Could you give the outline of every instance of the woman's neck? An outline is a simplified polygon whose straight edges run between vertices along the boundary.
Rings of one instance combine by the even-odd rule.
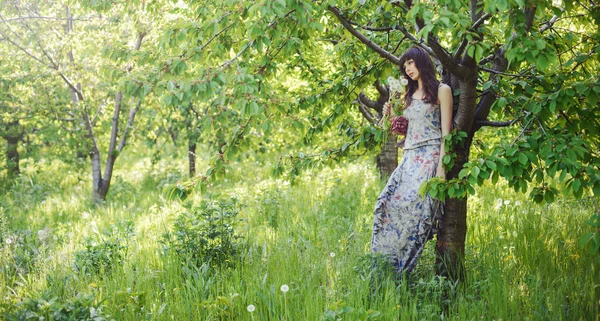
[[[418,85],[413,95],[414,95],[415,93],[418,98],[419,99],[423,98],[424,94],[424,92],[422,80],[420,77],[417,81],[418,81]]]

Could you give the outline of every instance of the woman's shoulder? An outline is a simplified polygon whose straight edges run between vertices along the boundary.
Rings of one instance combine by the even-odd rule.
[[[440,83],[438,90],[438,104],[449,102],[450,102],[451,105],[452,99],[452,92],[450,86],[446,85],[447,84]]]
[[[450,93],[451,95],[451,90],[450,86],[447,85],[443,83],[440,83],[438,87],[438,95],[441,94],[445,94]]]

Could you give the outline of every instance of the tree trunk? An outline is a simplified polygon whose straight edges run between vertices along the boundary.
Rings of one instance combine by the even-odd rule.
[[[450,278],[452,280],[463,280],[465,275],[464,262],[465,244],[467,225],[467,198],[459,199],[451,198],[447,198],[444,207],[444,213],[439,219],[439,229],[437,237],[436,250],[436,274]],[[456,164],[453,168],[457,171],[460,170],[467,161],[468,154],[468,150],[456,151],[460,160],[456,160]],[[448,175],[452,176],[453,172]]]
[[[444,213],[439,219],[439,226],[436,247],[436,274],[450,278],[452,280],[463,280],[465,276],[464,261],[466,233],[467,229],[467,198],[458,199],[454,198],[447,198],[444,207]],[[456,157],[454,167],[447,174],[448,179],[456,178],[463,167],[468,161],[470,148],[472,140],[468,137],[468,141],[462,146],[455,147]]]
[[[101,167],[101,160],[99,151],[97,148],[93,147],[90,153],[90,157],[92,164],[93,193],[93,199],[94,203],[103,203],[106,199],[106,194],[108,190],[104,185],[105,185],[102,178]]]
[[[6,137],[7,141],[7,147],[6,156],[7,168],[8,178],[11,180],[15,178],[20,174],[19,162],[20,156],[19,158],[18,145],[19,139],[17,138]]]
[[[396,146],[397,142],[397,136],[389,131],[388,136],[386,141],[382,147],[380,153],[376,156],[377,167],[380,173],[380,177],[385,179],[389,178],[398,165],[398,147]]]
[[[189,174],[190,178],[195,176],[196,168],[196,146],[197,146],[196,142],[191,139],[190,140],[188,145],[188,149],[189,169]]]
[[[7,141],[6,158],[7,171],[8,179],[11,180],[17,177],[20,173],[20,169],[19,165],[20,159],[20,155],[18,149],[18,143],[23,139],[24,133],[17,119],[16,121],[8,122],[5,131],[2,136]]]

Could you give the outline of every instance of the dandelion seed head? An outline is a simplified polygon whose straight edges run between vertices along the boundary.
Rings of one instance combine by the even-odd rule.
[[[517,200],[516,202],[515,200],[515,205],[518,206],[522,205],[521,204],[521,202]]]
[[[334,258],[336,256],[335,252],[332,252],[328,255],[330,255],[330,257]]]
[[[283,293],[287,293],[289,290],[289,286],[287,284],[283,284],[280,288],[280,289]]]
[[[255,306],[251,304],[247,306],[247,311],[251,313],[255,311]]]
[[[509,200],[504,200],[504,204],[507,205],[508,205],[512,202]]]

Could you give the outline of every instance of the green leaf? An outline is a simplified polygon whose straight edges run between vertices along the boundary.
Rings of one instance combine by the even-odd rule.
[[[518,156],[518,160],[522,165],[526,165],[528,161],[528,160],[527,156],[523,153],[519,153]]]
[[[473,167],[472,173],[475,178],[478,177],[481,171],[481,169],[480,168],[475,166],[476,167]]]
[[[539,69],[545,71],[548,67],[549,62],[545,55],[541,54],[539,54],[536,59],[536,65],[538,68]]]
[[[576,193],[580,190],[582,184],[580,180],[579,179],[575,179],[572,184],[573,191]]]

